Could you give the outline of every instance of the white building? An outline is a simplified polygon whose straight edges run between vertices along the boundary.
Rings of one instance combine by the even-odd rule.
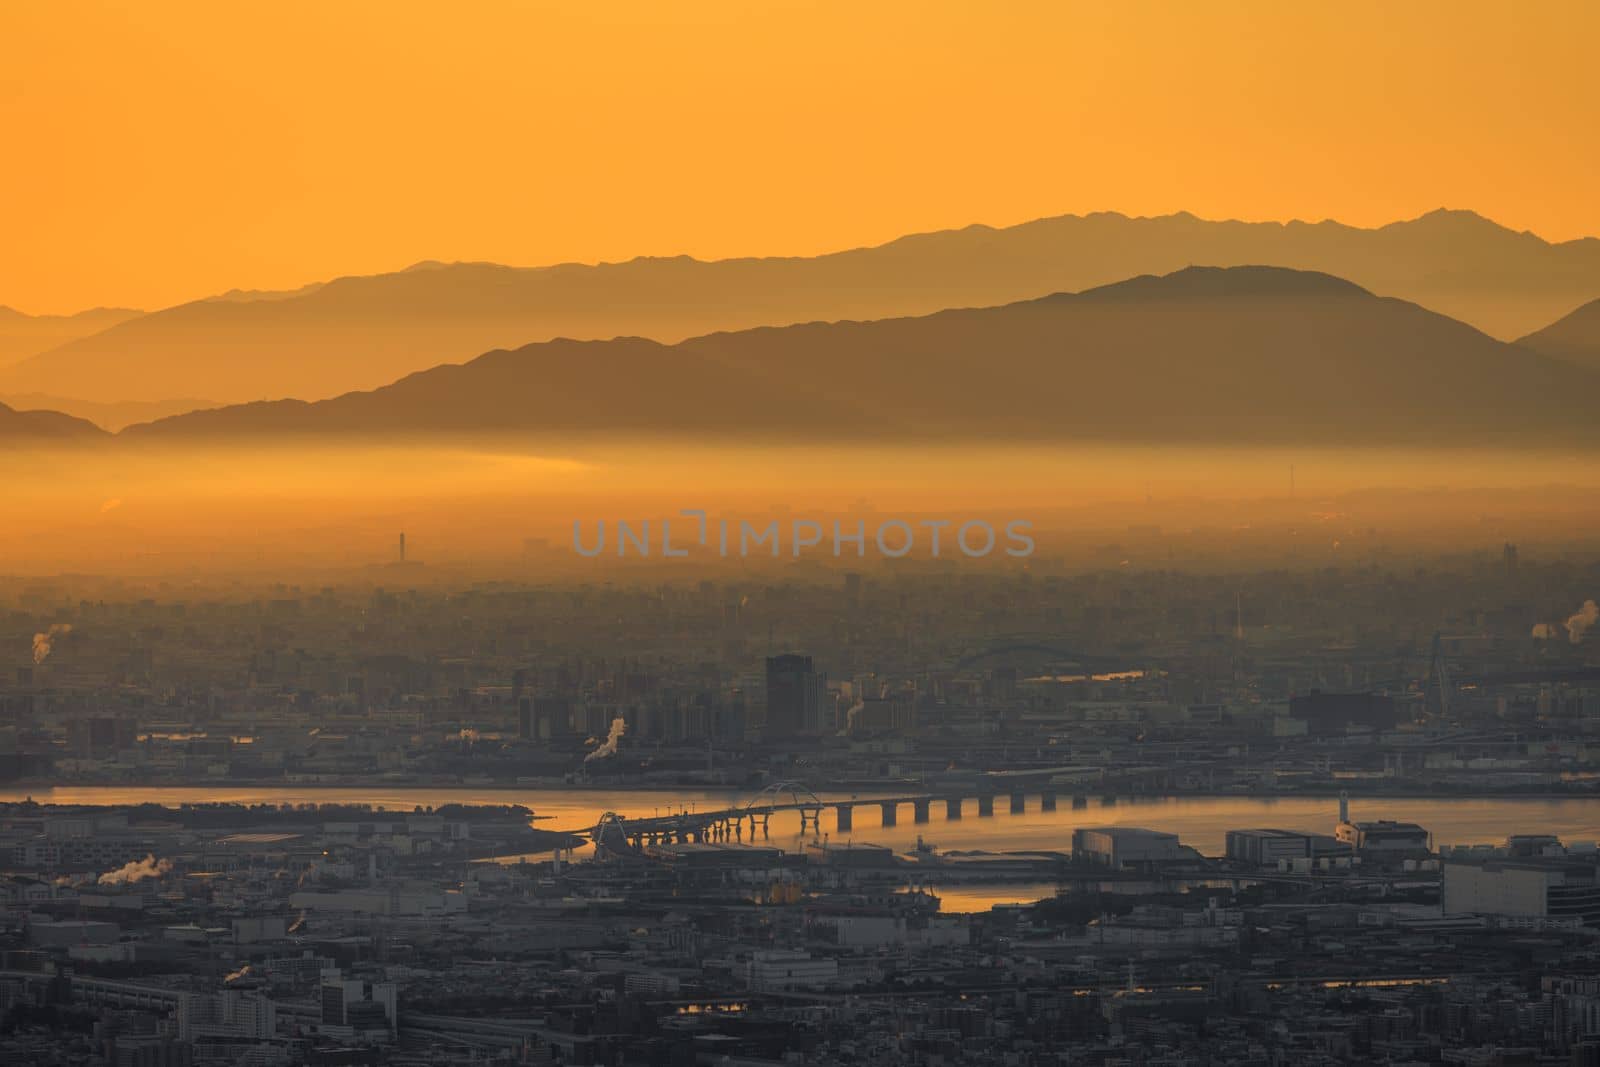
[[[764,950],[755,952],[744,968],[749,989],[753,991],[779,991],[795,989],[816,989],[827,988],[838,983],[839,975],[838,962],[832,959],[814,958],[805,952],[794,950]]]
[[[235,1038],[260,1040],[273,1037],[277,1031],[275,1007],[271,999],[259,993],[236,990],[226,990],[215,994],[184,994],[179,1001],[177,1015],[180,1040],[191,1042],[208,1038]]]
[[[1135,867],[1196,858],[1196,853],[1181,844],[1176,834],[1139,828],[1113,827],[1077,828],[1073,835],[1073,853],[1075,858],[1111,868]]]

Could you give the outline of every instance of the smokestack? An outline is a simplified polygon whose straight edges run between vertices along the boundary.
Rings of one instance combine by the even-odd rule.
[[[1341,824],[1349,821],[1348,792],[1342,790],[1339,795],[1339,820]]]
[[[404,563],[406,559],[406,534],[402,531],[399,535],[399,540],[398,544],[399,550],[399,562]]]

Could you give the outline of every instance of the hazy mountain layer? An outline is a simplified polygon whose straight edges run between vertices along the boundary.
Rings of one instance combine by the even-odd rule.
[[[283,400],[198,412],[128,429],[127,437],[171,439],[325,434],[407,439],[430,433],[459,438],[510,433],[551,438],[642,435],[828,441],[857,439],[935,441],[1059,440],[1479,444],[1550,443],[1551,437],[1594,434],[1589,408],[1600,374],[1500,342],[1458,321],[1323,274],[1264,267],[1196,268],[1008,305],[870,322],[819,323],[707,335],[671,345],[640,339],[544,342],[410,375],[384,388],[313,403]]]
[[[614,264],[514,268],[489,264],[427,264],[387,275],[343,278],[288,293],[234,294],[153,313],[67,344],[0,373],[0,392],[33,392],[100,401],[154,400],[200,395],[227,402],[290,396],[314,399],[377,386],[411,372],[485,351],[559,337],[586,339],[634,335],[669,342],[711,331],[800,322],[922,315],[946,308],[988,306],[1100,285],[1139,274],[1171,272],[1192,264],[1269,264],[1327,272],[1459,318],[1500,337],[1517,337],[1600,295],[1600,241],[1589,239],[1553,244],[1466,212],[1442,212],[1368,231],[1340,224],[1209,222],[1184,214],[1152,219],[1106,214],[1052,218],[1003,229],[978,226],[904,238],[882,246],[810,258],[733,259],[645,258]]]
[[[163,401],[100,402],[79,400],[75,398],[33,393],[0,394],[0,401],[18,410],[45,410],[56,411],[88,421],[108,431],[115,432],[130,425],[206,408],[219,407],[215,401],[193,398],[179,398]]]
[[[1600,370],[1600,298],[1586,304],[1554,323],[1521,339],[1517,344],[1537,352]]]
[[[0,305],[0,369],[68,342],[85,337],[139,316],[142,312],[127,309],[97,308],[70,316],[28,315]]]
[[[20,411],[0,403],[0,448],[38,444],[52,444],[109,440],[108,435],[92,423],[53,411]]]

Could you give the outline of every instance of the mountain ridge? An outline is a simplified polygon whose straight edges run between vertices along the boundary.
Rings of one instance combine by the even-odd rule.
[[[1567,315],[1543,328],[1519,339],[1518,345],[1544,355],[1600,370],[1600,297],[1575,309]]]
[[[104,307],[91,308],[68,315],[32,315],[5,305],[0,305],[0,370],[68,342],[89,336],[144,314],[134,309]]]
[[[175,416],[123,430],[128,440],[186,440],[321,435],[384,438],[562,435],[709,436],[759,439],[1046,440],[1293,440],[1349,444],[1589,433],[1584,398],[1600,385],[1600,375],[1497,340],[1463,322],[1329,275],[1258,266],[1198,267],[992,307],[947,309],[914,318],[824,321],[717,332],[669,344],[642,338],[539,342],[409,374],[385,386],[318,401],[272,401]]]
[[[30,410],[18,410],[0,402],[0,447],[46,443],[53,444],[99,442],[112,440],[112,435],[90,422],[54,411]]]
[[[1507,338],[1523,335],[1600,293],[1600,241],[1590,238],[1552,243],[1469,212],[1442,210],[1370,230],[1329,220],[1277,222],[1210,221],[1188,213],[1132,217],[1113,212],[1057,216],[1000,228],[983,225],[906,235],[876,246],[840,250],[813,257],[741,257],[717,260],[665,255],[594,264],[560,263],[536,267],[421,261],[394,273],[343,276],[282,293],[231,294],[163,309],[37,355],[0,374],[0,392],[148,401],[196,394],[228,402],[287,396],[316,400],[376,387],[417,369],[540,340],[649,336],[669,343],[713,332],[808,321],[905,317],[952,307],[993,306],[1062,291],[1077,291],[1141,274],[1164,274],[1198,262],[1229,266],[1257,263],[1328,272],[1371,290],[1422,304]]]

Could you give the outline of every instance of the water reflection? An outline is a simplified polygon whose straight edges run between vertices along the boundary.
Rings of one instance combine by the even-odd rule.
[[[884,826],[870,795],[860,793],[852,831],[839,833],[834,812],[824,812],[820,829],[801,829],[799,812],[775,812],[765,836],[741,838],[797,851],[814,842],[876,844],[910,852],[920,837],[942,850],[1069,851],[1073,830],[1082,826],[1131,825],[1177,833],[1183,842],[1208,855],[1221,855],[1228,829],[1270,827],[1332,833],[1337,820],[1338,804],[1334,797],[1125,797],[1110,805],[1097,801],[1081,807],[1063,801],[1054,811],[1042,811],[1038,796],[1027,797],[1025,812],[1012,813],[1006,803],[997,804],[992,816],[978,816],[969,802],[964,819],[948,820],[937,803],[927,824],[914,824],[908,806],[902,806],[897,826]],[[361,804],[401,811],[452,804],[521,804],[533,808],[542,829],[588,830],[607,810],[629,818],[648,818],[673,810],[709,811],[743,806],[745,794],[707,791],[478,788],[339,787],[292,786],[231,788],[220,785],[183,787],[63,786],[48,789],[0,789],[0,800],[111,805],[148,803]],[[1359,819],[1390,819],[1415,822],[1431,831],[1436,845],[1497,842],[1514,833],[1553,833],[1568,842],[1600,840],[1600,798],[1353,798],[1352,815]],[[1054,894],[1053,883],[1020,882],[934,886],[947,911],[981,911],[998,904],[1035,900]],[[858,796],[824,792],[825,803]],[[517,857],[501,856],[499,862],[515,862]]]

